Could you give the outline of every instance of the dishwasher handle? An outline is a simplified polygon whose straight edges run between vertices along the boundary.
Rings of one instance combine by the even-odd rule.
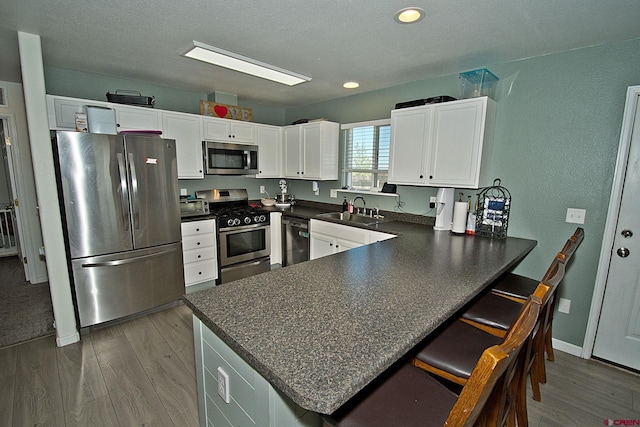
[[[287,217],[283,217],[282,220],[282,225],[286,227],[287,226],[294,228],[305,229],[303,230],[308,230],[308,221],[302,220],[295,218]]]

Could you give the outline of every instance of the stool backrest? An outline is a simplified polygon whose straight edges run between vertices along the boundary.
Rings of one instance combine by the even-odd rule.
[[[584,231],[581,227],[577,227],[574,233],[567,241],[561,251],[557,256],[566,263],[569,261],[581,243],[584,238]]]
[[[522,374],[516,370],[522,366],[520,355],[527,352],[520,352],[529,342],[534,327],[538,318],[541,302],[537,297],[531,295],[525,304],[513,326],[501,344],[486,349],[480,358],[447,418],[444,426],[472,426],[481,417],[489,425],[497,425],[497,420],[502,418],[508,398],[508,389],[518,382]]]

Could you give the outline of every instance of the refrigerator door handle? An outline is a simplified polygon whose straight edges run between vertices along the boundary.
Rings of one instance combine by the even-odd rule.
[[[173,249],[165,250],[158,252],[154,253],[131,258],[109,261],[93,263],[84,263],[80,266],[84,267],[82,268],[100,267],[117,266],[131,263],[146,259],[152,258],[168,254],[177,251],[174,247]]]
[[[131,175],[131,199],[132,209],[134,224],[134,228],[139,229],[139,214],[138,191],[138,184],[136,170],[135,166],[133,153],[128,153],[129,161],[129,167]]]
[[[128,229],[128,221],[127,217],[128,209],[128,188],[126,178],[126,174],[124,162],[124,157],[121,153],[117,153],[117,157],[118,169],[120,177],[121,196],[122,202],[122,207],[121,212],[122,222],[125,228]]]

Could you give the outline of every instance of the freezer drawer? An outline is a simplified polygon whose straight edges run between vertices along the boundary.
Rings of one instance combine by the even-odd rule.
[[[72,266],[77,307],[81,328],[120,318],[159,306],[179,299],[185,293],[181,242],[173,244],[116,254],[72,260]]]

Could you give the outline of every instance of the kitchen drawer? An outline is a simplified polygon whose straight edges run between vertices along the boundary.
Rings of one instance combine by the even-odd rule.
[[[203,261],[216,258],[216,248],[213,246],[204,247],[190,250],[183,250],[183,261],[185,265],[189,263]]]
[[[182,241],[183,247],[183,251],[186,251],[199,248],[215,246],[215,235],[211,233],[209,234],[190,236],[184,237]]]
[[[211,219],[212,220],[190,221],[181,223],[181,232],[182,236],[195,235],[205,233],[215,233],[215,220]]]
[[[185,282],[186,286],[208,280],[213,280],[217,278],[217,260],[211,259],[212,260],[202,261],[184,265],[184,270]]]

